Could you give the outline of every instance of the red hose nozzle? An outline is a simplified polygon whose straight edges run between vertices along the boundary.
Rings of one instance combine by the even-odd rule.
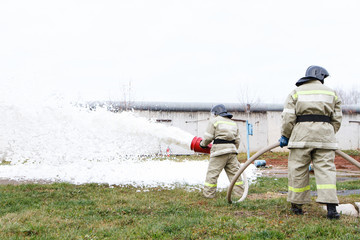
[[[200,147],[200,143],[202,140],[202,138],[201,137],[197,137],[195,136],[192,141],[190,146],[191,150],[194,150],[195,152],[204,153],[210,154],[210,149],[211,151],[212,144],[210,144],[205,148]]]

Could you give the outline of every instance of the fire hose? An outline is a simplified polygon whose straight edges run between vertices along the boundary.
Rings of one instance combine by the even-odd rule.
[[[232,203],[231,194],[235,184],[236,183],[238,178],[251,163],[263,154],[269,151],[274,148],[278,147],[280,145],[279,142],[277,142],[262,149],[249,158],[244,164],[241,164],[241,166],[233,178],[228,189],[227,196],[228,203]],[[337,150],[334,152],[360,169],[360,163],[345,153],[340,150]],[[246,198],[248,190],[248,185],[246,189],[246,193],[245,195],[245,190],[243,196],[237,201],[234,202],[239,202],[243,201]]]

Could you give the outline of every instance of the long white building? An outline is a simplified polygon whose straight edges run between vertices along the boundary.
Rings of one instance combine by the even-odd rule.
[[[155,119],[158,123],[174,126],[186,131],[196,136],[203,137],[210,115],[210,108],[219,103],[184,103],[146,102],[134,102],[125,104],[120,102],[108,102],[104,103],[91,103],[100,105],[104,104],[110,106],[113,111],[133,110],[137,115],[151,119]],[[234,115],[233,119],[238,123],[241,135],[240,151],[247,152],[247,140],[246,120],[253,126],[253,135],[249,137],[249,146],[251,152],[255,152],[266,146],[275,142],[280,138],[280,132],[281,114],[284,106],[280,104],[259,104],[252,106],[235,103],[224,103],[229,112]],[[339,144],[340,149],[345,150],[356,149],[360,149],[360,106],[343,106],[343,118],[342,125],[336,136]],[[171,146],[171,152],[174,154],[188,154],[192,153],[191,151]],[[286,149],[278,148],[273,151],[282,151]]]

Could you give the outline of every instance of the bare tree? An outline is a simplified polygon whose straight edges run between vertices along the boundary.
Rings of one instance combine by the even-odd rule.
[[[347,91],[339,87],[335,89],[335,90],[340,97],[342,101],[342,104],[346,105],[359,104],[360,102],[360,91],[356,88],[354,87],[350,89],[352,90]]]
[[[240,103],[244,108],[245,112],[250,112],[251,108],[259,104],[260,103],[260,99],[257,95],[256,91],[253,90],[255,89],[249,89],[249,86],[247,85],[241,85],[238,91],[238,99]]]
[[[106,103],[108,110],[116,112],[130,110],[133,100],[133,95],[134,97],[132,86],[131,79],[129,82],[125,83],[120,83],[119,81],[119,88],[115,89],[116,93],[116,98],[112,100],[110,93],[109,96],[109,101]]]
[[[122,98],[121,103],[124,107],[124,110],[129,110],[132,102],[133,101],[132,97],[133,97],[132,91],[132,87],[131,80],[126,84],[123,84],[121,89],[122,93]]]

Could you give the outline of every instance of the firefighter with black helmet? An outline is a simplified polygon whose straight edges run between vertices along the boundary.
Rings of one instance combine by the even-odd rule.
[[[327,205],[327,218],[332,219],[338,219],[340,216],[336,209],[339,202],[337,197],[336,188],[336,170],[334,162],[335,156],[335,151],[338,147],[335,136],[340,127],[342,118],[341,101],[339,97],[334,90],[324,85],[324,79],[329,76],[328,71],[322,67],[318,66],[310,66],[306,71],[305,76],[296,82],[297,88],[292,91],[287,97],[282,114],[282,122],[280,144],[281,147],[288,146],[290,151],[288,163],[288,200],[291,204],[291,210],[296,214],[303,214],[302,205],[310,203],[309,164],[313,164],[318,196],[316,201]]]
[[[212,142],[213,142],[210,154],[210,158],[203,193],[205,197],[210,198],[215,197],[217,186],[217,180],[222,170],[224,169],[230,181],[236,173],[240,165],[237,158],[238,149],[240,144],[239,130],[236,123],[231,119],[233,115],[227,112],[226,107],[222,104],[214,106],[211,110],[211,112],[214,117],[210,121],[208,125],[203,139],[200,143],[200,147],[205,148]],[[235,195],[242,196],[243,190],[243,183],[240,179],[235,185],[234,190]]]

